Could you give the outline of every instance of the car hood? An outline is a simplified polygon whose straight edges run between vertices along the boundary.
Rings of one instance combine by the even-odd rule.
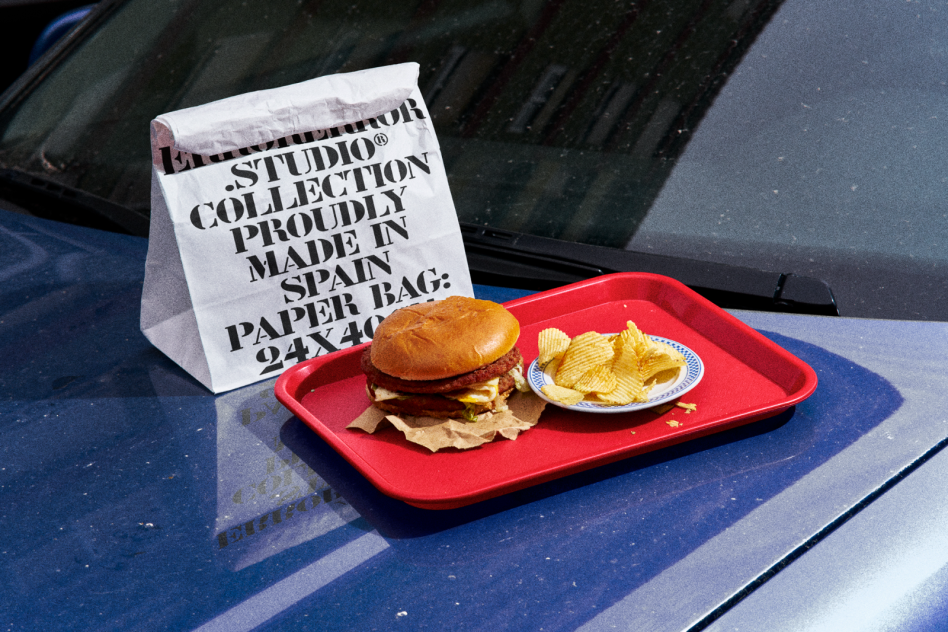
[[[0,211],[0,395],[0,529],[5,535],[0,568],[6,581],[0,608],[31,629],[234,629],[287,629],[318,621],[319,629],[389,629],[409,619],[414,627],[501,629],[523,616],[530,627],[548,629],[684,629],[712,618],[797,557],[913,466],[940,450],[948,434],[948,338],[945,323],[874,320],[748,312],[732,313],[808,363],[819,375],[819,387],[809,399],[776,417],[455,510],[430,513],[383,496],[273,398],[273,379],[215,397],[147,342],[138,325],[147,241]],[[519,292],[477,285],[478,297],[505,301]]]

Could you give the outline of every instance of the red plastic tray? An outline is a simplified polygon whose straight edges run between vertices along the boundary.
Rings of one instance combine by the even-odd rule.
[[[548,405],[536,426],[513,441],[501,439],[467,451],[448,449],[435,453],[409,442],[393,427],[371,434],[345,427],[366,408],[365,379],[358,366],[363,345],[297,364],[283,373],[274,387],[277,398],[385,494],[422,509],[446,509],[460,507],[625,458],[770,417],[807,398],[818,385],[812,367],[675,280],[645,273],[622,273],[604,276],[508,302],[504,305],[520,320],[521,336],[518,344],[527,364],[537,356],[537,332],[554,325],[572,336],[591,330],[602,332],[621,331],[631,319],[645,332],[678,341],[696,352],[706,367],[702,381],[682,399],[698,406],[691,414],[678,407],[662,415],[650,410],[610,415],[579,413]]]

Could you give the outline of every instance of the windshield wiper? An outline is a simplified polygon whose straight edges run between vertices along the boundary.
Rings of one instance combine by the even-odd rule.
[[[816,278],[685,258],[616,249],[558,240],[480,226],[461,222],[461,229],[472,279],[475,283],[531,290],[545,290],[615,272],[639,271],[660,274],[677,279],[721,307],[726,308],[838,316],[839,312],[831,288],[824,282]],[[13,169],[0,169],[0,197],[32,215],[73,224],[144,237],[148,234],[149,220],[148,215],[83,191],[62,185],[49,179]]]
[[[686,258],[637,252],[557,240],[462,223],[461,228],[472,278],[475,283],[532,290],[544,290],[610,273],[635,271],[662,274],[676,279],[723,308],[839,316],[839,311],[831,289],[822,279]]]
[[[20,210],[34,216],[82,226],[137,236],[147,236],[149,227],[148,214],[121,205],[81,190],[66,186],[44,177],[9,168],[0,168],[0,198],[19,208],[11,208],[7,210]]]

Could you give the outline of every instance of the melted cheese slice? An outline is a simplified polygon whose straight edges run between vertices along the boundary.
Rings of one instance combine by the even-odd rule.
[[[500,378],[498,377],[487,381],[474,384],[469,388],[464,390],[444,395],[447,397],[465,403],[484,404],[492,401],[499,395],[499,384]]]
[[[402,397],[406,397],[404,393],[389,390],[377,385],[374,385],[374,396],[376,401],[381,401],[391,399],[396,399]]]
[[[444,396],[464,403],[481,404],[485,404],[494,400],[499,395],[499,385],[500,377],[474,384],[468,388],[463,390],[444,394]],[[411,397],[411,394],[394,391],[385,388],[378,385],[374,385],[374,397],[376,401],[381,401],[400,398]]]

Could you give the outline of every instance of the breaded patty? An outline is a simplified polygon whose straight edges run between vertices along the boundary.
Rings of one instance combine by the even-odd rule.
[[[516,347],[494,362],[470,372],[448,378],[436,380],[405,380],[383,373],[371,363],[371,346],[367,346],[361,357],[361,369],[367,376],[367,381],[393,391],[408,393],[425,393],[429,394],[446,393],[465,389],[473,384],[486,381],[496,377],[502,376],[522,361],[522,356]]]

